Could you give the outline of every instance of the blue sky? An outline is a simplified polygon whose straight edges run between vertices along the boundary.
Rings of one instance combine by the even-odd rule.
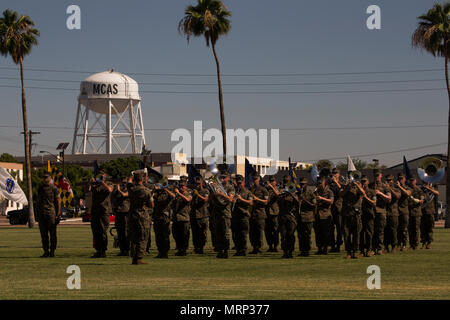
[[[442,69],[436,72],[282,77],[249,77],[227,76],[223,77],[226,122],[228,128],[280,128],[280,154],[282,159],[309,160],[344,157],[348,154],[374,154],[442,143],[447,141],[448,100],[445,91],[423,91],[360,93],[286,94],[226,94],[235,91],[268,92],[291,91],[342,91],[444,88],[445,81],[335,85],[291,85],[297,83],[360,82],[410,80],[444,80],[444,61],[411,47],[411,35],[417,24],[416,17],[428,10],[435,1],[423,0],[372,1],[360,0],[331,1],[265,0],[223,1],[233,14],[231,33],[219,40],[217,49],[224,74],[275,74],[296,73],[309,74],[376,71]],[[96,72],[112,68],[120,72],[215,74],[215,65],[211,50],[206,47],[203,38],[193,39],[189,45],[177,31],[177,24],[183,15],[185,6],[195,0],[147,1],[17,1],[3,0],[1,9],[9,8],[31,16],[41,33],[39,44],[25,60],[25,78],[37,79],[82,81],[88,74],[39,72],[26,69],[34,68]],[[193,120],[203,120],[203,128],[220,127],[217,94],[183,94],[141,93],[146,137],[151,149],[156,152],[170,152],[170,131],[151,130],[166,128],[193,128]],[[78,91],[27,89],[27,96],[30,127],[69,127],[69,129],[38,129],[42,133],[34,139],[41,145],[34,150],[53,150],[59,141],[72,141]],[[18,80],[0,79],[0,151],[19,155],[24,153],[20,136],[22,122],[19,88],[8,88],[4,85],[20,85]],[[138,82],[154,83],[215,84],[215,77],[136,76]],[[364,157],[368,162],[375,158],[388,165],[400,163],[403,154],[411,158],[427,153],[444,152],[445,145],[412,151]],[[141,85],[141,91],[216,91],[216,86]],[[366,8],[374,3],[381,7],[382,30],[368,30],[366,26]],[[75,3],[81,7],[81,30],[67,30],[66,25],[66,7]],[[410,126],[416,125],[438,126],[422,128],[334,130],[282,130],[288,128],[328,128]],[[79,83],[48,82],[28,80],[26,86],[78,89]],[[18,77],[18,70],[0,69],[0,77]],[[10,58],[0,57],[0,67],[15,67]],[[8,125],[20,126],[16,128],[3,127]]]

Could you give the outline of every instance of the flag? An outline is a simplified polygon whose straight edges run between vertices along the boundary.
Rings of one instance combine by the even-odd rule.
[[[53,166],[51,169],[52,178],[54,182],[54,184],[58,189],[60,195],[60,199],[63,207],[67,209],[71,209],[72,207],[72,203],[74,196],[73,191],[68,181],[63,175],[63,174],[59,169],[57,166]]]
[[[51,166],[51,172],[52,180],[54,181],[54,185],[57,187],[59,187],[59,182],[61,177],[63,177],[63,173],[59,170],[57,166],[53,166],[52,168]]]
[[[147,172],[149,179],[152,183],[156,183],[160,181],[163,177],[163,175],[154,169],[149,166],[147,166]]]
[[[257,171],[252,167],[247,158],[245,160],[245,186],[246,188],[250,188],[251,187],[252,175]]]
[[[7,171],[5,168],[0,167],[0,193],[3,197],[7,199],[24,205],[28,205],[28,201],[24,193],[18,184]]]
[[[74,197],[74,195],[69,183],[65,177],[61,177],[59,183],[59,185],[60,199],[63,207],[67,209],[71,209],[72,207],[72,201]]]
[[[293,168],[294,166],[295,165],[291,163],[291,159],[290,157],[288,158],[289,162],[289,174],[291,177],[292,178],[292,182],[296,185],[297,188],[301,188],[299,184],[298,185],[298,180],[295,172]]]
[[[95,176],[96,178],[99,173],[99,169],[97,160],[95,160],[93,164],[94,178]]]
[[[192,185],[191,186],[195,185],[195,178],[197,177],[201,177],[201,175],[195,167],[194,165],[190,164],[187,165],[188,177],[188,185]]]
[[[234,163],[229,165],[227,170],[228,174],[232,175],[233,173],[234,175],[236,166]]]
[[[47,167],[48,174],[49,173],[51,173],[51,165],[50,160],[48,160]]]
[[[319,172],[315,163],[314,162],[311,172],[311,176],[312,176],[315,183],[316,183],[319,175]]]
[[[411,176],[411,172],[409,168],[408,163],[404,155],[403,158],[403,173],[405,174],[407,181],[408,181]]]
[[[354,165],[352,160],[348,154],[347,156],[347,171],[350,172],[356,171],[356,167]]]

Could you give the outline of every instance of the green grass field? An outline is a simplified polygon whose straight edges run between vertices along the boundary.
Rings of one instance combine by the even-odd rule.
[[[38,228],[30,229],[23,227],[0,228],[0,299],[190,299],[450,299],[450,230],[436,229],[433,249],[402,252],[354,260],[345,260],[343,254],[330,254],[326,256],[311,256],[307,258],[281,259],[281,253],[265,253],[259,256],[231,257],[226,260],[216,258],[208,242],[205,256],[190,254],[186,257],[174,257],[172,249],[170,259],[153,259],[157,252],[152,241],[152,254],[145,258],[149,265],[131,265],[131,259],[126,257],[115,257],[119,250],[112,248],[112,238],[107,259],[92,259],[88,257],[93,253],[90,226],[71,227],[62,225],[58,230],[59,247],[55,258],[49,259],[38,258],[42,253]],[[66,286],[66,268],[70,265],[78,265],[81,269],[81,290],[68,290]],[[374,264],[381,268],[381,290],[368,290],[366,284],[368,276],[366,272],[367,267]]]

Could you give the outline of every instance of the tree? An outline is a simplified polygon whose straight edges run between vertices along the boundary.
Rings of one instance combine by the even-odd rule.
[[[140,159],[136,157],[132,157],[128,158],[121,158],[104,162],[98,168],[106,171],[109,176],[114,180],[120,180],[129,177],[131,174],[131,172],[139,169],[139,165]]]
[[[223,97],[220,66],[218,56],[216,50],[216,44],[220,36],[225,35],[231,30],[231,22],[228,18],[232,15],[220,0],[198,0],[198,4],[196,6],[190,5],[185,8],[185,15],[180,21],[178,27],[180,34],[184,34],[189,42],[192,35],[196,37],[204,36],[205,38],[207,47],[211,46],[216,63],[218,87],[219,102],[221,125],[223,148],[224,164],[226,161],[227,148],[226,137],[226,132]]]
[[[0,155],[0,162],[19,163],[18,162],[12,155],[7,153],[4,153]]]
[[[360,171],[367,168],[368,166],[367,162],[363,160],[356,158],[352,160],[354,165],[357,170]],[[343,172],[347,172],[347,163],[345,162],[339,162],[336,166],[337,168]]]
[[[418,17],[418,26],[412,36],[412,46],[426,51],[430,53],[435,57],[440,57],[444,58],[445,64],[445,73],[448,97],[449,101],[448,132],[447,157],[447,171],[450,167],[450,89],[448,67],[448,62],[450,55],[450,23],[449,19],[450,11],[450,3],[446,2],[444,5],[436,4],[425,14]],[[448,206],[450,203],[450,174],[447,174],[446,183],[446,202]],[[445,227],[450,228],[450,216],[448,213]]]
[[[22,107],[25,153],[27,189],[29,206],[29,227],[32,228],[35,222],[34,216],[32,190],[31,169],[31,150],[28,126],[24,80],[23,63],[24,57],[30,53],[33,46],[37,44],[37,37],[41,34],[38,30],[34,28],[34,23],[28,15],[17,15],[19,14],[8,9],[3,12],[3,17],[0,18],[0,53],[4,56],[10,55],[14,63],[20,65],[20,70],[22,97]]]

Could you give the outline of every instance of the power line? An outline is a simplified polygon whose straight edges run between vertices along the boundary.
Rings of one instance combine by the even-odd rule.
[[[375,90],[349,90],[337,91],[339,90],[331,91],[258,91],[224,91],[225,94],[261,94],[265,95],[274,94],[328,94],[351,93],[382,93],[409,92],[416,92],[437,91],[448,90],[445,88],[411,88],[409,89],[397,89]],[[161,91],[157,90],[153,91],[148,91],[142,90],[138,93],[165,94],[212,94],[217,95],[217,92],[207,91]],[[65,91],[79,91],[79,89],[71,88],[63,88],[41,87],[27,86],[26,89],[56,90]],[[21,88],[20,86],[0,85],[0,87],[9,88]]]
[[[256,74],[222,74],[223,77],[284,77],[307,76],[322,76],[345,75],[379,74],[413,73],[424,72],[435,72],[439,71],[442,72],[442,69],[416,69],[414,70],[396,70],[374,71],[348,72],[340,72],[318,73],[278,73]],[[188,73],[153,73],[133,72],[129,72],[125,74],[133,75],[156,76],[168,76],[191,77],[215,77],[218,75],[214,74]],[[39,68],[26,68],[27,71],[45,72],[64,73],[91,74],[96,72],[91,71],[69,70]],[[17,70],[17,68],[9,67],[0,67],[0,69],[11,70]]]
[[[441,79],[421,79],[413,80],[415,79],[405,80],[391,80],[369,81],[361,81],[339,82],[310,82],[288,83],[224,83],[223,86],[303,86],[326,85],[338,85],[361,84],[382,84],[405,83],[430,82],[438,82],[446,80],[443,78]],[[217,83],[185,83],[163,82],[138,82],[139,85],[171,86],[217,86]],[[82,81],[76,80],[52,79],[48,79],[26,78],[25,81],[57,82],[59,83],[63,82],[70,83],[79,83]],[[0,77],[0,79],[7,80],[21,80],[17,77]]]
[[[446,145],[447,145],[447,142],[442,142],[444,143],[441,143],[409,148],[396,150],[385,152],[367,154],[351,155],[352,158],[362,158],[375,156],[391,154],[405,152],[413,151],[435,147]],[[312,160],[308,160],[296,161],[294,162],[315,162],[319,161],[323,159],[334,160],[342,160],[347,158],[345,157],[340,157],[332,158],[324,157],[324,158]]]
[[[369,126],[347,127],[316,127],[294,128],[272,128],[282,131],[312,131],[321,130],[319,131],[328,130],[361,130],[384,129],[394,129],[417,128],[430,128],[447,127],[447,124],[431,124],[427,125],[405,125],[377,126]],[[61,126],[33,126],[29,128],[36,129],[48,129],[69,130],[73,130],[73,127]],[[172,131],[180,128],[146,128],[145,131]],[[0,128],[21,128],[21,126],[13,125],[0,125]],[[189,131],[193,131],[195,129],[184,128]]]

